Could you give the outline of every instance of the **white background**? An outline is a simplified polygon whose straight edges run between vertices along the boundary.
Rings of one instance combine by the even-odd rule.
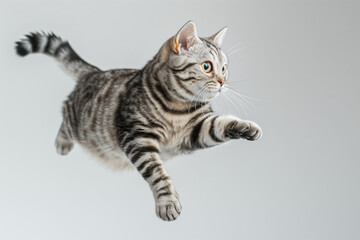
[[[0,4],[0,153],[0,239],[52,239],[244,239],[305,240],[360,239],[360,176],[359,171],[360,123],[360,67],[359,1],[142,1],[49,1],[1,0]],[[195,20],[199,36],[209,36],[224,26],[230,26],[222,49],[228,49],[240,42],[239,51],[230,56],[230,82],[237,82],[235,90],[258,99],[248,99],[246,114],[238,104],[236,109],[223,95],[213,103],[219,113],[228,113],[255,121],[264,129],[263,138],[257,142],[235,141],[187,156],[180,156],[165,164],[180,195],[183,211],[179,219],[173,222],[164,222],[156,217],[152,194],[147,184],[136,171],[115,172],[100,163],[78,146],[66,157],[56,155],[54,141],[61,122],[60,105],[75,85],[73,80],[62,72],[51,59],[43,55],[32,55],[23,59],[15,55],[13,43],[31,30],[51,30],[69,40],[75,50],[86,60],[103,69],[128,67],[141,68],[157,51],[165,40],[172,36],[187,20]]]

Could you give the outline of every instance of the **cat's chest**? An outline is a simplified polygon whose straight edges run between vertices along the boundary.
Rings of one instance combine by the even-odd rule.
[[[181,142],[179,138],[172,138],[174,139],[169,139],[166,141],[161,143],[160,146],[160,155],[162,160],[167,160],[175,156],[180,154],[185,153],[182,149],[181,146]]]
[[[184,119],[179,118],[179,119],[174,120],[166,133],[166,138],[162,142],[160,145],[161,155],[164,160],[168,159],[174,156],[179,154],[184,153],[184,151],[181,147],[184,141],[184,138],[186,138],[186,131],[188,126],[185,124],[188,122],[188,118]]]

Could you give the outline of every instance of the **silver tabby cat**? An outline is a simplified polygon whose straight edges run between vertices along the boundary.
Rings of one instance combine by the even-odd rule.
[[[76,142],[105,162],[119,169],[134,166],[148,183],[154,195],[156,206],[156,214],[163,220],[175,220],[181,212],[179,197],[163,165],[163,161],[176,155],[214,146],[233,139],[257,140],[261,135],[261,130],[257,124],[231,116],[218,116],[213,112],[209,103],[223,90],[228,77],[227,64],[227,57],[221,50],[221,44],[227,29],[224,28],[209,38],[201,38],[197,36],[195,25],[191,20],[181,28],[177,34],[164,43],[157,54],[141,69],[120,69],[104,71],[87,63],[77,55],[68,42],[53,34],[31,33],[15,44],[17,52],[21,57],[33,53],[44,53],[55,58],[76,80],[76,86],[62,106],[63,120],[56,139],[56,151],[62,155],[68,154]]]

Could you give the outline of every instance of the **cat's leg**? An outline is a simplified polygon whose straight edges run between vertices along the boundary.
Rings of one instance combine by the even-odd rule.
[[[182,208],[179,201],[179,197],[172,183],[168,174],[166,173],[159,155],[159,144],[149,139],[138,139],[127,144],[124,149],[127,156],[143,177],[148,183],[153,193],[156,205],[156,214],[162,219],[166,221],[171,221],[176,219],[180,214]]]
[[[69,136],[68,132],[64,123],[62,123],[55,141],[56,151],[57,149],[58,154],[63,155],[67,155],[72,149],[74,145],[74,144],[70,137]]]
[[[203,118],[198,120],[195,124],[190,130],[189,138],[186,145],[193,149],[209,147],[225,142],[232,139],[237,139],[241,138],[246,139],[252,141],[256,140],[260,138],[262,134],[261,128],[255,123],[251,121],[245,120],[240,119],[232,116],[224,116],[208,115]]]

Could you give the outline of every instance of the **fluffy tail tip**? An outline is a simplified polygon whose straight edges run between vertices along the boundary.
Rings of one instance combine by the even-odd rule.
[[[15,48],[16,52],[19,56],[23,57],[29,54],[30,52],[28,48],[27,48],[25,43],[22,41],[17,41],[15,44]]]

